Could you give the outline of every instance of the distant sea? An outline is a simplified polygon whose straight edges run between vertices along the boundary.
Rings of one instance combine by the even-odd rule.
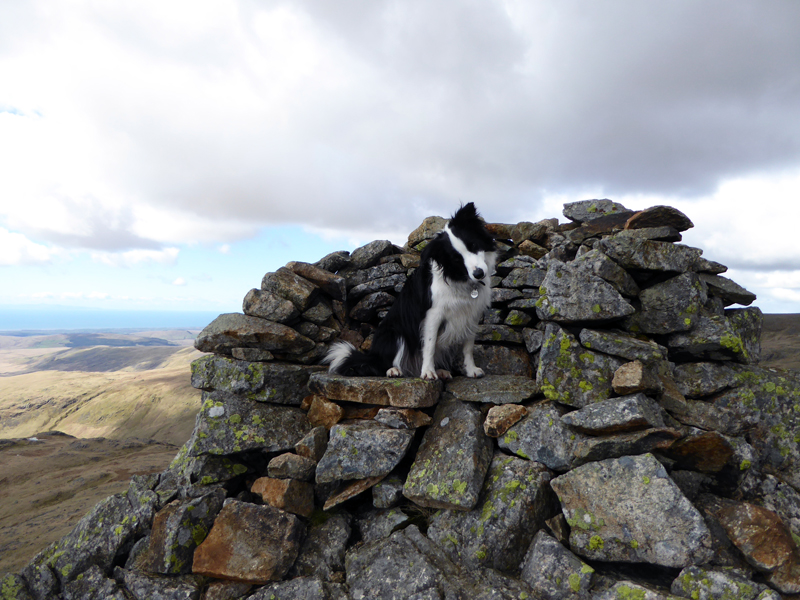
[[[158,311],[110,310],[56,306],[50,307],[10,307],[0,306],[0,332],[43,330],[144,329],[201,329],[218,316],[220,312],[198,311]]]

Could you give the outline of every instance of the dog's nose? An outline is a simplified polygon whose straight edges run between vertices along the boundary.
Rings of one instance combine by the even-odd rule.
[[[478,280],[482,279],[483,278],[485,274],[483,269],[479,268],[475,268],[473,272],[473,277]]]

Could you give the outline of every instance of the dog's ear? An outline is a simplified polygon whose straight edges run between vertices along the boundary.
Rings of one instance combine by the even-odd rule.
[[[459,208],[459,209],[452,218],[453,221],[468,220],[473,220],[479,218],[479,215],[475,206],[473,202],[469,202],[469,203]]]

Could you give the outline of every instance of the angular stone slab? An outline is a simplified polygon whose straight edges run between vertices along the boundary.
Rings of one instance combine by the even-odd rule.
[[[328,445],[324,455],[317,465],[316,472],[316,482],[320,484],[343,480],[362,479],[385,476],[403,459],[414,436],[413,430],[395,429],[374,421],[365,421],[348,424],[337,424],[331,428]]]
[[[652,341],[639,339],[625,333],[614,330],[594,330],[586,328],[581,330],[579,337],[582,345],[586,348],[601,352],[629,360],[640,360],[645,363],[667,359],[667,349]]]
[[[619,359],[583,348],[572,335],[557,325],[550,323],[546,327],[544,340],[539,355],[539,361],[536,379],[547,398],[578,408],[610,397],[612,390],[611,384],[614,373],[623,363]]]
[[[317,461],[292,453],[285,453],[274,458],[268,463],[267,472],[268,476],[272,478],[285,479],[294,479],[302,481],[312,481],[314,478]]]
[[[537,303],[537,314],[540,319],[565,323],[604,321],[623,318],[634,313],[635,309],[620,294],[611,284],[585,270],[552,259],[548,264],[547,274],[539,289],[540,297]]]
[[[681,434],[678,430],[667,428],[653,428],[648,430],[595,437],[590,437],[577,441],[574,451],[573,467],[590,462],[635,455],[643,454],[657,450],[665,450],[671,447]]]
[[[516,571],[535,532],[542,527],[547,516],[551,494],[549,485],[550,473],[542,464],[513,457],[497,452],[492,460],[477,506],[469,512],[446,510],[437,512],[431,520],[427,535],[443,549],[450,559],[469,568],[489,567],[506,572]]]
[[[636,237],[650,240],[668,242],[678,242],[682,241],[682,235],[677,229],[671,226],[661,226],[657,227],[646,227],[639,229],[629,229],[621,231],[618,235]]]
[[[350,255],[350,265],[354,270],[364,269],[375,265],[383,257],[394,253],[394,246],[390,240],[376,240],[354,250]]]
[[[660,395],[663,390],[664,385],[660,377],[659,368],[657,365],[649,364],[646,365],[640,361],[636,360],[624,364],[617,369],[612,380],[612,387],[617,394],[624,395],[639,393],[643,393],[653,395]]]
[[[748,503],[734,503],[722,509],[718,515],[721,523],[733,544],[741,551],[748,563],[761,572],[772,572],[789,560],[796,548],[790,532],[776,513],[765,508]]]
[[[285,299],[271,292],[253,288],[249,291],[243,299],[242,312],[246,315],[257,317],[271,321],[284,324],[294,322],[300,316],[300,312],[291,301]]]
[[[493,324],[480,324],[476,339],[477,342],[505,343],[521,345],[523,342],[522,335],[511,327],[507,325]]]
[[[406,600],[439,600],[443,598],[460,598],[474,600],[517,600],[535,597],[532,590],[524,583],[490,569],[466,569],[450,560],[438,546],[420,533],[414,524],[402,530],[395,532],[387,539],[379,539],[352,549],[347,553],[345,562],[350,598],[357,599]]]
[[[555,539],[542,530],[537,533],[526,554],[522,564],[520,578],[538,592],[547,600],[565,600],[573,597],[588,598],[593,579],[594,569],[582,561]]]
[[[233,348],[256,348],[288,354],[302,354],[315,348],[313,341],[284,325],[256,317],[237,313],[227,313],[219,316],[202,330],[195,341],[195,348],[203,352],[230,355]]]
[[[269,477],[261,477],[254,482],[250,490],[254,494],[260,495],[264,503],[287,512],[305,517],[310,517],[314,509],[314,486],[308,482],[291,479],[277,479]]]
[[[261,289],[270,292],[291,302],[301,312],[307,310],[319,291],[319,288],[309,281],[299,276],[285,267],[281,267],[276,272],[265,274],[262,280]]]
[[[355,402],[383,406],[393,406],[403,408],[416,408],[434,406],[438,400],[443,386],[441,381],[428,381],[418,378],[347,377],[325,373],[314,373],[309,380],[308,386],[310,391],[332,400]]]
[[[137,563],[140,569],[153,573],[175,575],[191,573],[194,550],[205,538],[212,526],[217,515],[222,508],[226,492],[220,488],[198,498],[173,501],[155,515],[148,546]]]
[[[728,316],[708,315],[701,315],[697,318],[695,327],[689,332],[672,334],[667,340],[671,358],[677,360],[709,360],[734,361],[745,364],[755,364],[760,357],[760,336],[762,316],[758,308],[749,308],[736,311],[729,311]]]
[[[313,460],[316,464],[322,457],[326,449],[328,441],[328,432],[325,427],[319,426],[309,431],[294,447],[295,452],[300,456]]]
[[[343,574],[346,546],[352,532],[351,522],[352,518],[346,513],[330,515],[326,521],[312,525],[304,541],[294,565],[290,571],[290,577],[317,577],[324,581],[332,581],[336,574]]]
[[[373,319],[379,310],[391,306],[394,302],[396,298],[387,292],[379,291],[363,297],[358,302],[350,311],[349,316],[358,321],[369,321]]]
[[[247,503],[232,499],[227,499],[205,541],[195,550],[193,573],[215,578],[255,584],[262,584],[281,579],[288,571],[297,557],[306,528],[297,517],[276,508]]]
[[[714,555],[711,535],[701,515],[683,495],[662,466],[651,454],[640,456],[629,456],[586,464],[552,480],[551,484],[561,502],[564,515],[571,527],[570,546],[577,554],[593,560],[628,562],[642,562],[677,568],[709,562]]]
[[[481,412],[470,405],[454,399],[445,399],[439,404],[434,415],[433,424],[426,430],[405,484],[403,493],[406,498],[421,506],[462,510],[471,510],[477,503],[482,484],[492,458],[493,441],[483,432]]]
[[[233,394],[215,391],[203,392],[201,408],[192,437],[188,443],[190,456],[197,456],[203,454],[225,455],[256,449],[271,452],[291,450],[294,446],[311,428],[304,412],[298,408],[254,402]]]
[[[698,277],[707,285],[710,296],[721,298],[725,306],[736,304],[747,306],[757,299],[756,295],[750,292],[730,279],[717,275],[700,273]]]
[[[591,221],[610,214],[627,213],[633,214],[634,213],[622,205],[607,199],[595,199],[566,203],[564,205],[562,213],[568,219],[582,223]]]
[[[694,398],[708,396],[735,385],[736,379],[734,371],[726,365],[713,362],[700,362],[696,363],[686,363],[677,365],[673,372],[673,377],[680,391],[684,396]]]
[[[351,288],[362,285],[368,282],[386,278],[398,274],[405,274],[406,270],[402,265],[395,263],[387,263],[365,269],[356,271],[351,271],[346,274],[346,282],[347,288]]]
[[[694,226],[691,220],[683,213],[677,209],[667,206],[659,205],[637,212],[629,218],[624,229],[631,230],[646,228],[669,226],[679,231],[686,231]]]
[[[538,288],[542,283],[545,277],[545,271],[534,266],[515,268],[504,278],[501,284],[503,288],[521,289],[522,288]]]
[[[355,524],[357,530],[363,542],[368,543],[375,540],[387,538],[395,531],[410,523],[410,519],[402,510],[396,509],[394,510],[368,510],[358,515]]]
[[[703,568],[699,566],[691,566],[682,570],[671,586],[671,592],[677,596],[701,600],[716,600],[726,598],[735,598],[739,600],[777,600],[780,596],[763,584],[756,583],[742,574],[729,570]]]
[[[521,403],[527,401],[539,392],[539,387],[535,381],[526,377],[510,375],[488,375],[479,379],[463,377],[457,377],[446,383],[446,391],[459,400],[469,402],[491,403],[496,405],[512,403]]]
[[[652,334],[666,334],[691,330],[697,325],[700,311],[707,299],[705,286],[695,273],[685,273],[641,291],[640,298],[642,306],[641,311],[631,318],[627,327],[630,331]]]
[[[330,296],[337,300],[344,301],[346,298],[346,286],[344,278],[328,271],[307,263],[301,262],[293,261],[286,264],[286,268],[306,280],[319,287]]]
[[[442,231],[444,227],[447,223],[447,219],[439,216],[430,216],[425,218],[417,228],[409,234],[407,242],[409,247],[413,247],[423,241],[432,239],[438,232]]]
[[[364,479],[352,480],[344,482],[328,497],[323,506],[323,510],[327,511],[336,506],[353,498],[371,488],[382,480],[386,476],[377,476]]]
[[[635,598],[638,600],[675,600],[675,597],[659,590],[644,586],[629,580],[623,580],[616,583],[610,588],[601,593],[592,596],[593,600],[620,600],[630,598]]]
[[[601,278],[613,286],[620,294],[633,297],[637,296],[639,292],[639,288],[632,276],[599,250],[593,249],[575,258],[573,262],[574,266],[583,271]]]
[[[507,430],[503,436],[498,438],[498,446],[525,459],[536,461],[556,471],[564,471],[571,467],[576,443],[585,436],[570,429],[561,422],[562,411],[551,402],[528,405],[528,414],[522,419]]]
[[[199,598],[205,583],[201,577],[195,576],[187,576],[179,577],[148,574],[133,570],[127,570],[117,567],[114,571],[114,578],[124,584],[125,588],[131,593],[136,600],[192,600]],[[108,597],[102,596],[103,600]]]
[[[75,580],[65,584],[62,597],[66,600],[127,600],[128,596],[118,584],[112,579],[106,577],[104,571],[96,565],[93,565],[83,573]]]
[[[611,399],[591,404],[579,410],[571,412],[562,416],[560,421],[579,431],[592,435],[600,435],[623,432],[654,427],[665,427],[659,406],[655,401],[641,393],[630,395]]]
[[[356,286],[349,290],[348,295],[351,300],[358,299],[366,295],[381,292],[398,292],[408,279],[404,272],[387,277],[371,280]]]
[[[402,493],[404,483],[402,479],[395,475],[391,475],[375,485],[372,489],[373,502],[373,506],[378,509],[387,509],[395,507],[402,501],[403,497]]]
[[[628,236],[613,236],[599,241],[596,248],[605,254],[625,269],[633,269],[682,273],[687,272],[703,252],[699,249],[690,247],[680,244],[654,241]]]
[[[532,378],[532,371],[530,357],[524,348],[489,344],[476,344],[474,351],[475,364],[482,369],[487,376],[494,375],[510,375]]]
[[[258,401],[299,406],[306,395],[306,386],[311,373],[323,371],[325,367],[240,361],[222,356],[214,355],[203,357],[194,361],[191,366],[193,387],[205,390],[217,390],[242,395],[249,399]]]
[[[512,426],[529,413],[527,408],[523,406],[515,404],[505,404],[507,405],[494,406],[488,410],[484,424],[484,431],[490,437],[496,438],[504,435],[508,430]]]

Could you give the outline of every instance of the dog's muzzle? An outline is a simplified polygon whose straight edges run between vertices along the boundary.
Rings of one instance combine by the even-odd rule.
[[[479,280],[483,279],[485,275],[485,273],[483,269],[479,267],[475,268],[472,274],[474,278],[474,279]]]

